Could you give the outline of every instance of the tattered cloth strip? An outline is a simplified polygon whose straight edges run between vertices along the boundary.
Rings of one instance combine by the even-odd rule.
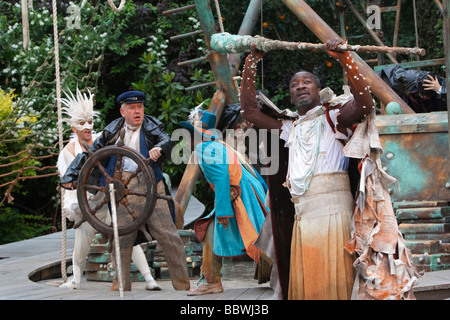
[[[357,274],[351,299],[415,299],[411,289],[418,280],[419,275],[411,259],[411,252],[406,248],[404,240],[399,230],[388,190],[387,185],[397,181],[382,170],[380,158],[383,152],[375,123],[375,111],[367,116],[365,121],[358,125],[354,135],[344,149],[345,156],[364,160],[361,169],[361,178],[352,219],[352,237],[345,247],[348,252],[357,254],[354,264]]]

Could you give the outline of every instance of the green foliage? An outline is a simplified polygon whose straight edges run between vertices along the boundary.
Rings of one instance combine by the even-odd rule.
[[[185,19],[188,23],[174,24],[172,19],[162,16],[153,22],[151,28],[157,31],[148,37],[146,50],[139,59],[138,71],[136,75],[137,82],[130,83],[133,89],[141,91],[146,94],[145,112],[156,117],[164,123],[166,132],[170,134],[179,127],[177,123],[186,119],[191,109],[205,100],[205,106],[209,105],[211,98],[214,93],[214,88],[206,88],[190,91],[186,91],[185,85],[193,86],[213,81],[212,71],[208,69],[199,69],[187,68],[189,80],[177,74],[183,72],[178,68],[168,64],[175,58],[169,54],[176,52],[178,55],[181,50],[173,50],[171,46],[180,46],[185,48],[184,53],[186,57],[195,54],[188,51],[202,51],[201,46],[205,45],[203,39],[185,40],[176,45],[170,44],[165,35],[172,33],[181,34],[200,28],[199,21],[187,13],[176,16],[176,21],[181,21]],[[184,171],[185,165],[175,165],[169,160],[164,167],[164,171],[169,174],[174,184],[178,183]],[[145,5],[154,12],[156,8],[150,4]]]
[[[427,52],[426,59],[444,58],[445,56],[443,38],[443,22],[442,15],[435,4],[430,4],[429,1],[423,0],[417,0],[416,5],[418,14],[417,15],[417,20],[418,38],[419,46],[424,48]],[[445,77],[445,66],[436,66],[432,68],[427,68],[427,70],[432,71],[441,76]]]
[[[8,207],[0,207],[0,245],[12,242],[20,241],[42,235],[49,232],[51,228],[50,224],[51,220],[41,215],[25,214],[21,213],[19,209]]]
[[[1,137],[7,136],[0,145],[0,156],[1,160],[0,175],[0,184],[5,184],[12,180],[14,172],[21,170],[28,156],[26,153],[20,153],[24,146],[29,146],[33,138],[33,134],[29,127],[36,121],[36,117],[22,116],[14,112],[13,103],[16,95],[11,92],[6,92],[0,88],[0,131]],[[33,169],[24,169],[22,176],[35,176],[37,172]],[[27,194],[29,190],[22,190],[22,183],[19,181],[16,185],[16,191],[21,190],[22,194]],[[35,160],[27,160],[27,166],[36,166],[40,163]],[[7,124],[15,122],[16,130],[10,130]]]

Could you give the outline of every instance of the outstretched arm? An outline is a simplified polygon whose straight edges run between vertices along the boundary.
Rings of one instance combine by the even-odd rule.
[[[259,128],[264,129],[280,129],[282,125],[281,121],[271,117],[260,110],[258,106],[258,102],[256,96],[255,80],[257,65],[264,55],[264,53],[256,51],[254,43],[252,46],[252,51],[246,58],[242,77],[240,94],[240,98],[242,117],[246,120],[252,123]]]
[[[369,114],[374,107],[371,92],[363,74],[361,74],[354,60],[354,59],[348,51],[339,52],[334,50],[338,45],[343,43],[344,41],[340,39],[334,39],[327,42],[327,53],[338,60],[347,74],[354,98],[355,99],[347,103],[340,108],[340,113],[337,118],[339,125],[343,125],[348,128],[350,128],[367,114]]]

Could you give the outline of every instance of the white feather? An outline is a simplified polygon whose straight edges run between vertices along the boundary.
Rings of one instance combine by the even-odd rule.
[[[188,117],[188,122],[192,124],[198,121],[201,121],[202,113],[202,106],[204,102],[201,103],[201,104],[197,106],[192,110],[191,111]]]
[[[98,116],[99,112],[93,110],[93,96],[88,89],[89,97],[85,94],[81,93],[77,87],[76,98],[72,92],[64,92],[66,98],[61,98],[61,103],[65,105],[62,108],[62,113],[69,117],[63,120],[70,125],[80,122],[91,120]]]

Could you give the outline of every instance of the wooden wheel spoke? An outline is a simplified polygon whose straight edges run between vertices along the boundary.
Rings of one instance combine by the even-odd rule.
[[[132,173],[128,178],[128,179],[123,181],[125,187],[129,184],[131,180],[137,176],[141,171],[142,173],[142,169],[139,167],[138,167],[135,172]]]
[[[125,207],[130,215],[132,216],[133,220],[133,221],[137,219],[138,215],[136,213],[130,206],[127,199],[125,198],[121,200],[120,203],[122,203]]]
[[[127,190],[126,195],[130,195],[142,197],[147,197],[147,192],[136,191],[132,190]]]
[[[116,154],[117,159],[115,168],[116,170],[120,170],[122,166],[123,160],[123,155],[121,154]]]
[[[108,198],[106,197],[105,197],[102,202],[97,205],[93,210],[96,212],[102,208],[105,204],[109,202]]]
[[[112,178],[107,172],[103,165],[98,161],[97,163],[96,161],[96,165],[103,176],[105,176],[106,180],[107,183],[112,180]]]
[[[84,187],[86,190],[91,191],[98,191],[105,192],[105,187],[101,186],[93,185],[86,184]]]
[[[114,171],[114,178],[117,179],[121,179],[122,175],[122,170],[121,172],[123,161],[123,155],[119,154],[116,154],[116,158],[117,157],[115,166]]]

